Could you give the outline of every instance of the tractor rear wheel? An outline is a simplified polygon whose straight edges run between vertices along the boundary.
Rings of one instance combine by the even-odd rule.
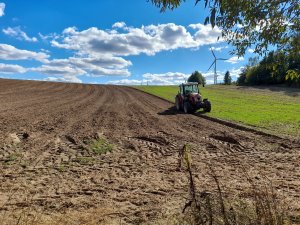
[[[205,103],[204,111],[206,112],[210,112],[211,110],[211,105],[210,101],[206,100],[208,101],[203,102]]]
[[[191,104],[189,102],[185,102],[184,105],[184,113],[189,114],[187,113],[191,113],[192,109]]]
[[[177,111],[180,111],[182,108],[180,104],[180,102],[177,96],[175,99],[175,103]]]

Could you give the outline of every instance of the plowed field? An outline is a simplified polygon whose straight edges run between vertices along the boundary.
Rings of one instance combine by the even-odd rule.
[[[20,81],[0,79],[0,215],[19,210],[39,211],[47,214],[60,213],[84,212],[99,209],[97,212],[100,218],[116,219],[125,223],[138,223],[144,221],[152,221],[166,214],[182,210],[188,196],[189,183],[185,172],[178,169],[178,152],[187,142],[191,149],[192,165],[197,189],[201,190],[214,188],[214,184],[207,171],[207,163],[213,166],[223,186],[238,193],[244,193],[249,185],[245,179],[245,169],[251,177],[259,178],[265,176],[270,179],[275,190],[284,193],[293,211],[300,214],[300,141],[296,138],[289,139],[233,128],[192,115],[178,114],[174,111],[171,104],[163,100],[128,87],[58,83],[29,81]],[[113,145],[113,151],[100,155],[89,148],[90,141],[98,138],[104,138]]]

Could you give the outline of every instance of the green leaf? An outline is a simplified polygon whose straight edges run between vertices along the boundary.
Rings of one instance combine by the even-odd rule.
[[[206,9],[209,1],[209,0],[205,0],[205,7]]]
[[[204,25],[207,25],[209,22],[209,17],[207,16],[204,22]]]
[[[211,12],[210,21],[213,28],[215,27],[215,20],[216,8],[213,8]]]

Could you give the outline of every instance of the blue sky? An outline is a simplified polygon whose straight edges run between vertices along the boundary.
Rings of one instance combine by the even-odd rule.
[[[194,1],[188,1],[176,10],[162,13],[147,0],[131,0],[130,2],[122,0],[93,0],[85,1],[81,0],[67,1],[49,0],[37,1],[30,0],[24,1],[0,0],[0,77],[7,78],[90,83],[113,84],[139,84],[144,83],[155,84],[177,84],[183,81],[195,70],[202,72],[207,78],[208,83],[212,82],[213,71],[206,71],[214,59],[209,49],[212,45],[218,57],[230,59],[219,62],[217,67],[220,81],[228,69],[235,78],[248,58],[252,55],[251,50],[241,59],[229,54],[231,47],[221,40],[217,41],[217,37],[221,34],[220,29],[202,25],[206,14],[202,3],[194,7]]]

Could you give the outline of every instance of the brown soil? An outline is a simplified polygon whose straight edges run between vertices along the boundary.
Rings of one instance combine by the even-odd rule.
[[[46,214],[83,212],[88,210],[103,209],[102,216],[126,223],[139,223],[145,221],[153,221],[165,215],[181,211],[188,198],[188,180],[185,172],[178,170],[178,152],[186,142],[191,146],[192,165],[197,189],[202,190],[214,188],[214,183],[207,172],[207,162],[213,166],[223,186],[237,193],[245,193],[249,185],[245,179],[245,171],[258,180],[265,176],[271,180],[275,190],[285,194],[292,211],[300,213],[300,141],[296,138],[287,139],[236,129],[192,115],[178,114],[173,109],[171,104],[163,100],[128,87],[6,80],[0,78],[0,214],[26,209],[35,210]],[[114,145],[113,151],[100,155],[90,150],[88,143],[100,136]]]

